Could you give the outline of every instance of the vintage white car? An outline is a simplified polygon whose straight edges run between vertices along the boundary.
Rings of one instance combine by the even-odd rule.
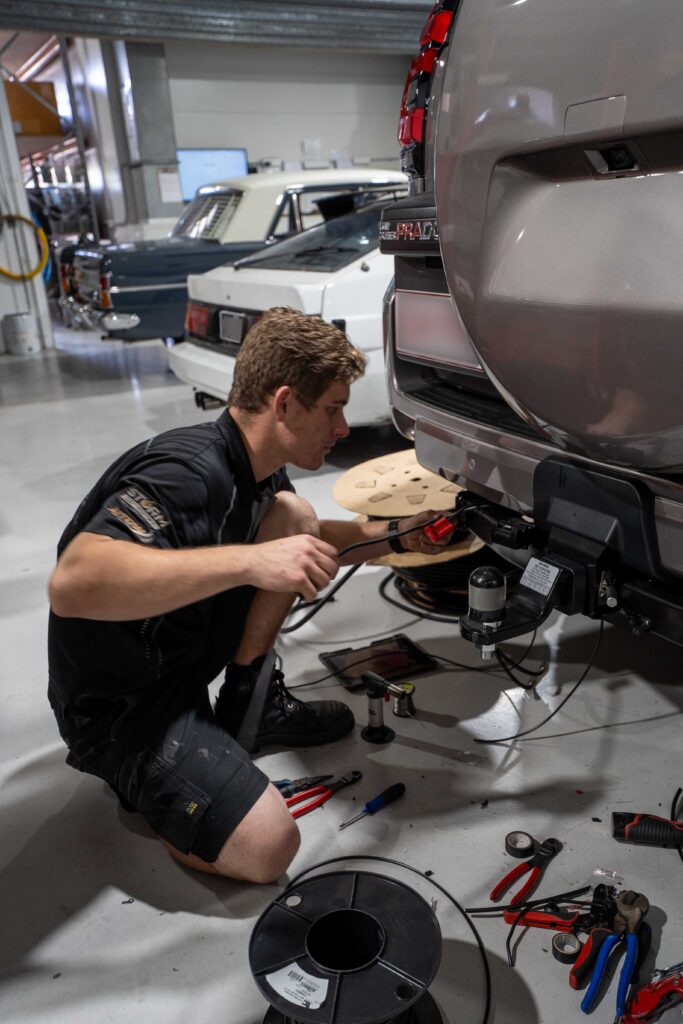
[[[400,171],[361,167],[357,168],[311,170],[250,175],[201,187],[167,239],[114,244],[68,246],[60,254],[61,309],[67,326],[101,328],[108,338],[131,341],[155,338],[182,339],[184,315],[187,301],[186,280],[189,273],[201,273],[235,260],[368,201],[370,197],[396,196],[395,188],[406,180]]]
[[[379,424],[389,418],[388,394],[383,356],[382,327],[382,299],[394,273],[392,259],[379,252],[379,221],[384,203],[376,203],[329,221],[231,265],[188,277],[188,301],[185,341],[174,346],[168,353],[171,369],[179,378],[194,387],[198,404],[207,405],[207,399],[226,400],[231,386],[236,355],[248,329],[263,311],[274,306],[289,306],[339,325],[368,359],[366,374],[353,385],[346,415],[350,426]]]

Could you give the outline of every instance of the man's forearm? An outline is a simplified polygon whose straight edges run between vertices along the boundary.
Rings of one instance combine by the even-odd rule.
[[[249,551],[238,545],[172,550],[149,548],[130,542],[90,533],[81,533],[74,539],[61,556],[50,583],[50,598],[53,610],[58,616],[85,618],[106,621],[123,621],[157,616],[249,582]]]

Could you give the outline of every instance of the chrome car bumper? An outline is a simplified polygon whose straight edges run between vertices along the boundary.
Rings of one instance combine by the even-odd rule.
[[[80,303],[71,296],[64,296],[59,299],[59,305],[65,325],[70,328],[81,329],[116,331],[132,329],[138,326],[141,318],[137,314],[121,313],[99,310],[85,303]]]
[[[683,484],[675,480],[598,462],[567,452],[545,443],[501,431],[479,422],[462,418],[422,403],[399,389],[394,368],[392,339],[390,329],[386,354],[391,408],[395,423],[401,433],[414,439],[417,457],[420,464],[494,502],[524,514],[533,512],[533,482],[536,469],[543,460],[558,455],[590,468],[598,467],[638,481],[647,487],[654,496],[654,515],[661,563],[673,575],[683,579]]]

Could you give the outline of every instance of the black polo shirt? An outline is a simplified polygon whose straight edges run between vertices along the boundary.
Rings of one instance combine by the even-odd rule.
[[[257,484],[238,428],[226,410],[217,421],[169,431],[140,444],[121,456],[101,477],[79,507],[59,541],[59,555],[76,534],[84,530],[137,544],[172,549],[251,542],[277,491],[294,490],[284,468]],[[240,637],[231,635],[231,612],[242,588],[236,588],[165,614],[141,620],[111,622],[59,617],[50,612],[49,639],[50,698],[56,711],[70,709],[63,733],[86,728],[101,714],[111,726],[114,703],[123,714],[126,708],[164,694],[167,683],[194,678],[199,686],[208,684],[226,664]]]

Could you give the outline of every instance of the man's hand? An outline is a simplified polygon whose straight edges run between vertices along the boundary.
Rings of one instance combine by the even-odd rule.
[[[266,591],[299,594],[306,600],[312,600],[335,576],[339,567],[336,548],[324,541],[306,533],[248,546],[249,565],[249,584]]]
[[[445,514],[431,510],[421,512],[414,516],[399,519],[397,524],[399,533],[414,527],[414,531],[400,537],[400,541],[406,550],[427,555],[442,554],[448,543],[451,537],[442,538],[438,543],[432,543],[422,529],[417,528],[423,526]]]

